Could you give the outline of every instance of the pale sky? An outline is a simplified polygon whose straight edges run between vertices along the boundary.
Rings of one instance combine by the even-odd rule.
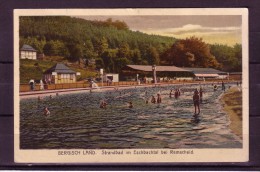
[[[149,34],[168,36],[177,38],[182,39],[193,36],[200,37],[206,42],[211,44],[216,43],[231,45],[231,46],[237,43],[241,43],[241,33],[242,17],[239,15],[217,15],[212,16],[206,15],[194,16],[174,16],[171,15],[167,16],[77,16],[80,18],[91,20],[99,20],[103,21],[111,17],[113,21],[118,20],[126,22],[130,29],[130,30],[143,32]]]

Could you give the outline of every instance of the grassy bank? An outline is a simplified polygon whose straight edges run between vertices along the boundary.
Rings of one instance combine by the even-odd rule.
[[[242,138],[242,93],[243,92],[239,91],[237,87],[233,87],[227,91],[222,97],[221,100],[224,106],[224,109],[227,113],[228,114],[231,121],[230,128],[235,134],[241,138]]]
[[[44,60],[32,60],[26,59],[20,60],[20,83],[24,83],[27,84],[31,78],[32,79],[38,80],[42,79],[43,73],[43,72],[57,63],[65,63],[68,61],[65,61],[60,58],[53,58],[53,60],[51,60],[51,58],[46,57],[46,59]],[[83,80],[86,78],[92,77],[96,76],[96,72],[94,71],[87,70],[78,66],[74,65],[75,66],[67,66],[69,67],[73,70],[77,72],[80,72],[81,74],[77,79],[78,81]]]

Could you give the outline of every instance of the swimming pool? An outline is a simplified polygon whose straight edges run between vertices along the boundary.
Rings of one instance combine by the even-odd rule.
[[[211,85],[203,85],[204,90],[203,101],[201,105],[201,113],[198,117],[194,117],[194,109],[192,99],[193,92],[197,85],[191,85],[181,86],[181,96],[177,99],[168,97],[170,90],[180,86],[174,86],[170,86],[126,89],[120,90],[101,91],[77,93],[55,96],[51,99],[47,97],[40,101],[36,98],[24,99],[20,100],[20,149],[27,149],[100,149],[147,148],[242,148],[242,142],[240,138],[234,134],[229,128],[229,118],[222,109],[222,107],[218,100],[223,91],[220,89],[214,92]],[[162,102],[160,105],[150,103],[146,104],[145,100],[153,95],[155,96],[159,91],[162,96]],[[106,109],[99,108],[100,100],[106,100],[108,104]],[[44,106],[49,108],[51,115],[47,117],[43,115]],[[127,104],[130,100],[133,104],[134,108],[128,108]]]

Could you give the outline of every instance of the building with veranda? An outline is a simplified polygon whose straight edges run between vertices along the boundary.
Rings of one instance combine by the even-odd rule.
[[[75,83],[77,81],[76,76],[81,74],[71,69],[65,65],[61,63],[58,63],[53,66],[45,71],[44,74],[43,78],[46,83],[50,84],[50,83],[54,84],[69,83]]]

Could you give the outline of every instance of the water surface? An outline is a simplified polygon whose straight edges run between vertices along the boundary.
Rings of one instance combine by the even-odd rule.
[[[242,148],[242,144],[241,139],[234,134],[228,127],[230,123],[229,118],[222,109],[218,99],[223,92],[220,89],[214,92],[211,85],[202,86],[205,92],[201,106],[201,114],[194,118],[194,109],[192,100],[193,90],[199,86],[180,86],[183,91],[179,99],[169,98],[170,89],[174,89],[178,86],[170,86],[151,88],[142,88],[106,91],[104,92],[98,90],[92,93],[88,92],[55,96],[51,99],[47,97],[40,101],[35,98],[20,100],[20,145],[21,149],[73,149],[80,148],[84,149],[117,148],[119,149],[124,148]],[[159,91],[162,96],[162,104],[157,104],[145,103],[145,99],[157,94]],[[99,102],[104,99],[107,101],[108,105],[106,109],[99,108]],[[48,107],[52,115],[45,117],[43,114],[44,107]],[[128,101],[132,101],[134,108],[131,109],[126,106]]]

